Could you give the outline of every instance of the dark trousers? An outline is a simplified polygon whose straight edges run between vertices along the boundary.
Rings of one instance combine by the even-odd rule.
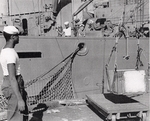
[[[24,83],[23,79],[21,75],[20,75],[16,76],[16,77],[18,84],[19,90],[25,103],[25,110],[21,112],[18,109],[18,101],[16,96],[11,86],[9,81],[9,77],[7,76],[6,75],[3,79],[2,91],[5,97],[8,101],[8,107],[7,120],[10,121],[28,121],[28,109],[26,101],[27,101],[27,93],[24,89]]]

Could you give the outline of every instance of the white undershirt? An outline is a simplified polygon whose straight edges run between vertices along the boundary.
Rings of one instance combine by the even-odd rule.
[[[64,31],[66,37],[72,36],[71,35],[71,27],[67,28],[62,30]]]
[[[18,55],[14,49],[15,48],[5,48],[1,50],[0,57],[0,62],[2,67],[3,73],[4,77],[5,76],[9,75],[8,71],[7,64],[11,64],[14,63],[16,67],[16,75],[20,75],[20,66],[19,59]]]

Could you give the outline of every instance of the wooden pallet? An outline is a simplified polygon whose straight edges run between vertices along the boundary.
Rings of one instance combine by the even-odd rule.
[[[87,97],[87,102],[100,112],[101,114],[105,116],[107,121],[115,121],[121,119],[132,118],[136,118],[138,117],[142,119],[142,121],[146,121],[147,111],[148,113],[148,107],[145,105],[135,100],[123,95],[105,94],[93,94],[91,95],[86,95]]]

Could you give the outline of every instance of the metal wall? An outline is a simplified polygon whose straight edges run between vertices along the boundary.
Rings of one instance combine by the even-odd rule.
[[[76,56],[74,62],[73,61],[72,79],[77,97],[85,97],[85,94],[98,93],[102,93],[102,89],[103,85],[102,81],[106,82],[106,77],[104,69],[105,64],[106,64],[111,51],[115,43],[115,38],[94,38],[90,37],[80,38],[60,38],[40,37],[20,37],[20,42],[16,47],[16,51],[19,52],[40,52],[42,53],[41,58],[20,58],[21,62],[22,74],[26,82],[37,77],[42,74],[49,70],[60,62],[77,48],[78,43],[83,42],[85,42],[87,47],[89,51],[87,55],[85,56]],[[123,39],[119,40],[117,61],[118,69],[135,69],[137,50],[137,41],[138,40],[129,38],[129,56],[130,56],[129,60],[122,59],[125,54],[125,40]],[[140,39],[140,46],[143,50],[142,54],[141,55],[141,59],[144,65],[144,66],[140,68],[143,69],[147,70],[148,66],[149,50],[149,40],[150,39],[146,38],[144,39]],[[111,59],[109,68],[110,70],[114,69],[114,54]],[[4,47],[5,41],[1,35],[0,40],[0,48]],[[0,67],[0,80],[2,80],[2,71]]]

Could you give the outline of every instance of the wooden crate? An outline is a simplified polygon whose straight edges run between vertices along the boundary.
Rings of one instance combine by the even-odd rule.
[[[118,95],[123,94],[123,95],[134,94],[139,94],[147,92],[148,90],[146,75],[145,71],[143,70],[137,70],[126,69],[122,70],[117,70],[116,72],[113,70],[109,70],[108,73],[109,79],[107,81],[107,89],[108,91],[113,93],[116,94],[120,94]]]

